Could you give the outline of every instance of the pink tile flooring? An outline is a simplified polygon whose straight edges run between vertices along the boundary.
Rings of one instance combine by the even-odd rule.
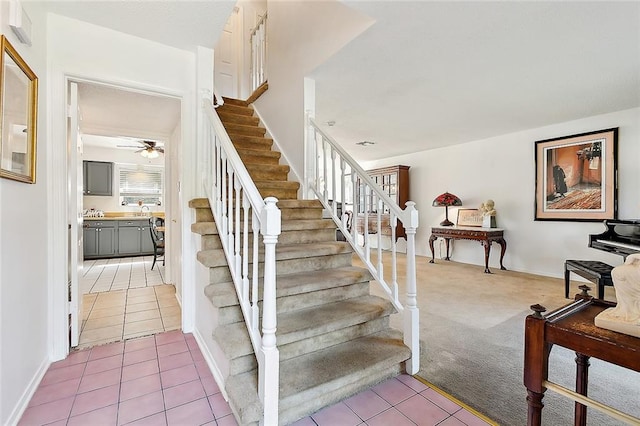
[[[89,425],[93,426],[128,425],[213,425],[228,426],[237,424],[208,368],[193,336],[179,331],[172,331],[151,336],[133,339],[74,352],[65,359],[51,365],[31,400],[18,425]],[[416,425],[467,426],[488,425],[483,420],[411,376],[400,375],[296,422],[295,426],[318,425],[344,426],[353,425]]]

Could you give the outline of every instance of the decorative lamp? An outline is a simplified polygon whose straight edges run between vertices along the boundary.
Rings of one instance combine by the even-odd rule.
[[[448,192],[445,192],[435,198],[432,205],[435,207],[445,207],[445,220],[440,223],[440,226],[451,226],[455,224],[448,219],[448,206],[461,206],[462,202],[460,198]]]

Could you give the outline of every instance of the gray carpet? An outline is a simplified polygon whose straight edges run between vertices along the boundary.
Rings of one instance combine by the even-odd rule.
[[[481,266],[436,260],[437,264],[429,264],[427,258],[418,257],[417,267],[418,283],[418,302],[420,310],[422,351],[420,376],[502,425],[526,425],[526,390],[523,384],[523,353],[524,319],[530,313],[529,306],[536,303],[542,304],[550,311],[571,302],[564,298],[564,284],[562,280],[491,268],[494,274],[484,274]],[[589,373],[589,397],[640,418],[640,374],[592,358]],[[551,353],[549,379],[572,390],[575,384],[575,353],[560,347],[554,347]],[[544,398],[543,425],[573,425],[573,402],[548,390]],[[625,424],[589,408],[588,425],[620,425]],[[605,299],[615,300],[614,288],[607,288]],[[396,316],[391,322],[396,328],[401,328],[401,319]],[[572,286],[572,294],[577,292],[577,286],[582,283],[575,282]]]

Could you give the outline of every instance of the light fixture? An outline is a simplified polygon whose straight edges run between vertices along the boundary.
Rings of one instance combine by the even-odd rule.
[[[445,192],[435,198],[432,205],[435,207],[445,207],[445,220],[440,223],[440,226],[450,226],[454,225],[448,218],[448,206],[461,206],[462,202],[460,198],[448,192]]]
[[[153,148],[150,147],[141,151],[141,155],[146,158],[153,159],[153,158],[157,158],[159,155],[158,151]]]
[[[355,144],[360,145],[365,147],[368,146],[375,145],[375,142],[365,140],[365,141],[358,142]]]

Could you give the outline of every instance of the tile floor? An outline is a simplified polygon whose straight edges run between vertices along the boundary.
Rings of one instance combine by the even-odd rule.
[[[89,425],[93,426],[128,425],[213,425],[224,426],[237,424],[209,370],[193,336],[179,331],[172,331],[150,336],[136,338],[73,352],[64,360],[51,364],[19,422],[20,426],[57,425]],[[408,375],[400,375],[296,422],[295,426],[318,425],[342,426],[357,425],[394,425],[485,426],[489,423],[427,385]]]
[[[79,349],[127,339],[181,328],[181,310],[175,295],[175,286],[168,284],[156,286],[87,294],[83,295],[82,318],[82,326],[79,341]]]
[[[161,261],[151,270],[153,256],[89,260],[84,261],[80,287],[83,294],[81,331],[78,349],[181,328],[181,310],[175,295],[175,287],[164,282],[164,268]]]
[[[140,256],[133,257],[87,260],[83,261],[83,275],[80,281],[80,289],[82,294],[94,293],[133,288],[145,287],[165,284],[164,266],[162,264],[162,259],[159,260],[153,270],[151,270],[153,256]]]

